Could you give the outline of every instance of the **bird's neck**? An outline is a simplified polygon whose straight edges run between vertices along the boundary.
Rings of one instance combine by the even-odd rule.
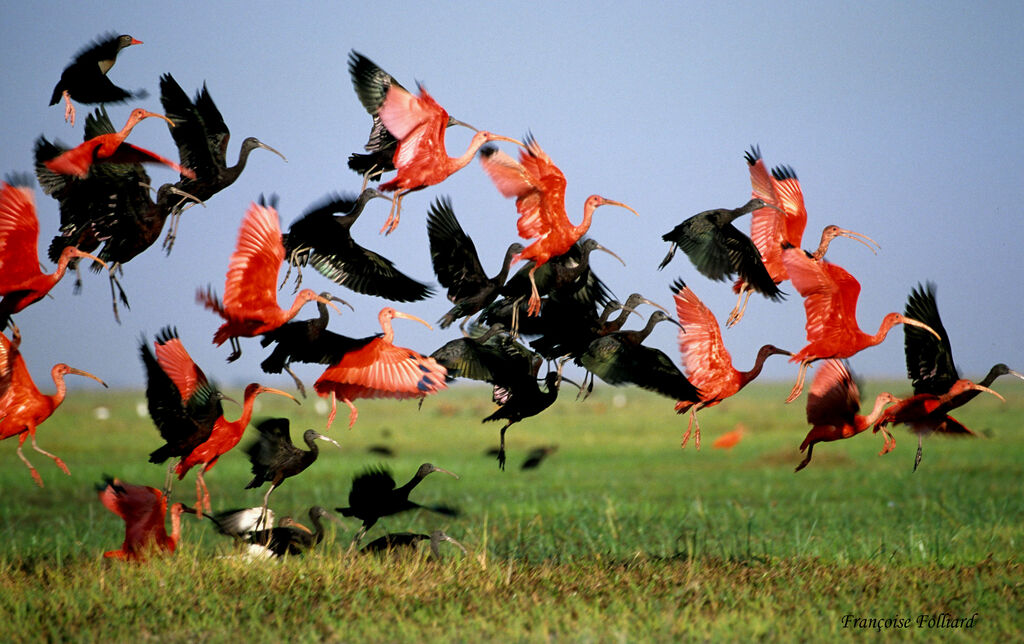
[[[885,393],[877,395],[873,408],[867,416],[855,416],[857,430],[861,431],[874,424],[881,416],[890,399]]]
[[[740,383],[740,389],[741,389],[758,376],[761,372],[766,359],[772,354],[763,347],[759,352],[755,360],[753,367],[748,371],[739,373]]]
[[[171,514],[171,533],[168,538],[170,547],[173,550],[179,540],[181,531],[181,513],[182,507],[178,506],[172,507]]]

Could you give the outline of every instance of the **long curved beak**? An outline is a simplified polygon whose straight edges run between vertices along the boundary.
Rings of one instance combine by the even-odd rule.
[[[477,128],[453,117],[449,116],[448,127],[457,125],[465,127],[474,131],[475,132],[481,131]]]
[[[197,203],[205,208],[206,204],[204,201],[193,195],[172,185],[168,185],[168,190],[174,194],[190,199],[194,202]]]
[[[108,386],[103,380],[96,376],[86,371],[71,367],[68,367],[68,373],[87,377],[92,379],[100,383],[106,388],[108,388]]]
[[[665,313],[671,316],[673,313],[661,305],[645,298],[642,298],[640,301],[661,310]]]
[[[466,548],[461,543],[445,533],[441,532],[438,536],[438,541],[446,541],[451,543],[461,550],[464,555],[468,552]]]
[[[394,313],[394,317],[402,318],[412,320],[420,323],[424,325],[429,329],[434,329],[431,325],[422,319],[413,315],[397,311]]]
[[[924,323],[904,316],[903,319],[903,323],[920,328],[924,329],[928,331],[934,335],[937,339],[942,340],[941,336],[934,330],[931,327]]]
[[[513,143],[525,149],[526,145],[522,142],[517,139],[512,138],[494,134],[493,133],[488,136],[488,142],[498,140]]]
[[[622,207],[632,212],[639,217],[639,214],[636,210],[629,206],[621,202],[601,197],[601,205],[612,205]]]
[[[982,392],[986,392],[991,394],[1000,399],[1001,401],[1006,402],[1004,397],[997,392],[985,386],[978,384],[974,384],[968,388]]]
[[[175,127],[175,123],[171,119],[165,115],[158,113],[146,111],[146,117],[154,117],[159,118],[164,120],[168,123],[170,127]]]
[[[220,399],[222,400],[226,400],[235,404],[239,406],[240,407],[242,406],[238,401],[222,393],[220,393]]]
[[[317,295],[314,299],[319,302],[323,303],[332,308],[341,316],[342,312],[333,302],[338,301],[344,304],[354,311],[351,305],[339,298],[332,296]]]
[[[1008,369],[1007,371],[1008,375],[1012,375],[1021,379],[1024,379],[1024,374],[1022,374],[1016,371]]]
[[[623,259],[615,253],[603,246],[595,242],[594,249],[603,251],[618,259],[623,266],[627,266]]]
[[[324,441],[329,442],[341,449],[340,444],[334,439],[322,434],[317,434],[316,438]]]
[[[301,402],[292,395],[284,391],[277,389],[268,387],[264,387],[261,393],[271,393],[283,396],[293,400],[297,405],[301,405]]]
[[[88,258],[100,264],[109,271],[111,270],[107,263],[103,260],[94,255],[76,249],[77,253],[76,253],[79,257]]]
[[[450,471],[440,467],[434,465],[434,470],[432,471],[444,473],[449,475],[456,479],[461,479],[458,475]]]
[[[274,148],[262,142],[258,142],[257,146],[261,148],[269,151],[279,156],[287,163],[288,161],[286,157],[280,152]]]
[[[871,250],[873,254],[877,254],[875,246],[880,250],[880,245],[868,236],[846,229],[838,228],[836,232],[836,236],[841,236],[858,241],[866,246]],[[875,244],[873,248],[871,244]]]

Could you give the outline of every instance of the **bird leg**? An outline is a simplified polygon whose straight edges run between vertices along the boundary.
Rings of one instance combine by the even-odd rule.
[[[529,277],[531,285],[531,295],[527,312],[529,316],[535,316],[539,314],[541,309],[541,302],[534,275],[539,267],[540,266],[536,265],[529,271]]]
[[[303,383],[291,369],[289,365],[284,365],[283,369],[292,377],[296,385],[298,390],[304,399],[307,397],[306,391]]]
[[[351,541],[350,547],[356,546],[367,531],[367,527],[364,523],[357,532],[353,538],[352,543]]]
[[[512,423],[507,423],[500,431],[500,439],[499,450],[497,456],[499,467],[504,472],[506,462],[505,443],[505,433]]]
[[[696,449],[700,450],[701,433],[700,435],[699,421],[697,421],[696,416],[697,407],[696,405],[690,408],[690,417],[687,429],[681,440],[681,448],[685,448],[691,434],[691,429],[694,430],[695,436],[695,443]]]
[[[74,126],[75,120],[75,109],[71,101],[71,98],[69,92],[65,90],[62,95],[66,103],[65,114],[65,121],[70,123],[71,126]]]
[[[802,392],[807,370],[809,365],[813,360],[804,360],[800,365],[796,382],[785,402],[790,403],[797,399]]]
[[[227,362],[230,363],[235,361],[240,358],[242,351],[241,352],[240,342],[238,337],[231,337],[229,340],[232,351],[227,358]]]
[[[916,454],[915,459],[913,471],[916,472],[916,468],[917,469],[922,458],[922,450],[923,434],[918,434],[918,445]]]
[[[17,450],[17,455],[25,464],[29,468],[31,475],[36,483],[40,487],[44,487],[41,477],[36,469],[28,460],[24,455],[22,451],[22,445],[26,436],[23,435],[19,443]]]
[[[113,263],[108,270],[114,317],[118,324],[122,323],[119,317],[117,300],[120,299],[126,309],[130,310],[130,305],[127,296],[116,275],[116,270],[120,269],[120,263]]]
[[[796,466],[794,472],[798,472],[807,466],[811,460],[812,456],[814,442],[808,445],[807,450],[806,456],[802,462]]]
[[[358,411],[355,406],[349,399],[345,398],[343,401],[350,409],[349,427],[350,431],[358,417]]]
[[[737,302],[727,319],[726,323],[727,327],[731,327],[737,323],[743,318],[744,312],[753,290],[749,284],[744,282],[738,296]],[[741,305],[742,298],[742,307]]]
[[[511,330],[510,334],[513,340],[517,340],[519,337],[518,330],[519,308],[522,298],[520,297],[513,302],[512,307],[512,313]]]
[[[163,491],[165,497],[169,498],[172,486],[173,480],[174,469],[176,464],[172,461],[168,468],[167,473],[165,479],[165,483]]]
[[[266,522],[268,509],[269,497],[276,485],[272,483],[264,498],[260,517],[255,527],[258,530],[266,528]]]
[[[196,482],[197,499],[196,508],[196,514],[198,519],[202,519],[202,512],[204,505],[207,511],[212,511],[212,506],[208,489],[205,483],[204,478],[205,467],[199,471],[197,475]]]
[[[896,442],[894,437],[883,425],[877,428],[883,433],[884,442],[882,451],[879,452],[879,456],[883,455],[893,450]]]
[[[55,464],[66,474],[70,476],[70,471],[62,460],[57,456],[38,447],[35,435],[33,432],[31,439],[32,446],[34,450],[54,460]]]
[[[380,231],[383,234],[390,234],[397,226],[399,222],[400,216],[401,201],[403,196],[406,191],[402,190],[398,190],[392,198],[392,206],[389,212],[388,218]]]

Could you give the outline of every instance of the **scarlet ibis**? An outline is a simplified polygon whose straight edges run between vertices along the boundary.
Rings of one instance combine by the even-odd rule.
[[[365,189],[359,196],[331,194],[314,205],[292,223],[282,240],[289,265],[299,269],[309,263],[325,277],[356,292],[385,298],[393,301],[406,302],[422,300],[433,294],[432,289],[397,270],[391,261],[357,244],[351,236],[350,229],[359,217],[368,201],[376,197],[386,197],[376,189]],[[295,285],[301,284],[301,272]]]
[[[256,428],[261,436],[245,450],[252,466],[253,479],[246,485],[246,489],[257,488],[269,481],[270,487],[264,496],[263,508],[266,512],[271,493],[287,479],[296,476],[307,469],[318,458],[319,450],[315,441],[319,439],[331,443],[340,448],[339,444],[333,439],[310,429],[303,432],[303,440],[309,449],[303,450],[293,445],[290,434],[290,424],[288,418],[269,418],[257,424]]]
[[[671,359],[660,350],[642,344],[658,322],[668,321],[679,326],[678,322],[661,310],[655,310],[643,329],[634,331],[618,331],[606,334],[592,341],[584,353],[580,356],[579,361],[587,370],[611,385],[633,384],[676,400],[693,400],[698,394],[697,390],[673,363]]]
[[[638,214],[635,210],[625,204],[593,194],[585,200],[582,223],[575,226],[569,221],[565,207],[566,178],[532,136],[528,136],[518,162],[494,147],[485,148],[481,155],[481,163],[501,194],[507,198],[515,197],[519,218],[517,224],[519,235],[525,239],[537,239],[513,259],[513,263],[522,259],[534,260],[534,265],[529,274],[532,290],[528,311],[529,315],[537,315],[540,310],[540,298],[534,276],[538,269],[552,257],[565,253],[589,229],[594,210],[601,205],[617,205]]]
[[[193,171],[155,153],[125,142],[126,137],[139,122],[150,117],[159,118],[171,122],[166,116],[137,107],[131,113],[121,131],[97,135],[45,162],[45,166],[52,172],[71,175],[81,178],[86,177],[95,163],[158,163],[166,165],[184,176],[191,178],[195,177]]]
[[[144,43],[127,34],[116,36],[112,34],[107,34],[100,37],[77,53],[72,63],[63,70],[61,77],[53,90],[49,105],[56,105],[62,98],[66,101],[65,120],[74,126],[75,116],[75,109],[71,102],[71,98],[81,103],[117,103],[136,97],[140,98],[146,95],[145,91],[129,92],[114,85],[107,76],[121,50],[129,46]]]
[[[473,241],[464,231],[456,218],[449,198],[442,197],[435,200],[428,213],[427,226],[432,265],[439,283],[448,290],[447,297],[455,305],[437,322],[441,328],[446,328],[459,318],[464,318],[459,328],[465,332],[465,325],[469,318],[491,304],[497,298],[509,272],[513,256],[523,251],[524,247],[518,243],[511,244],[506,251],[500,270],[493,278],[488,278],[483,268]]]
[[[418,317],[399,312],[388,306],[380,311],[378,318],[383,331],[382,335],[372,338],[363,345],[344,354],[340,360],[331,364],[314,384],[314,388],[321,397],[330,397],[331,409],[327,423],[328,430],[336,414],[337,399],[341,399],[350,409],[349,428],[353,426],[358,416],[358,411],[352,401],[361,398],[421,398],[446,388],[445,380],[446,370],[433,359],[410,349],[395,346],[392,342],[394,338],[391,320],[397,317],[417,321],[430,328],[429,324]]]
[[[712,448],[719,449],[730,450],[738,444],[743,438],[747,431],[745,426],[741,422],[732,430],[721,435],[712,442]]]
[[[240,419],[232,422],[224,417],[220,401],[223,397],[208,380],[200,368],[194,363],[174,329],[167,327],[160,332],[154,344],[155,356],[143,340],[140,350],[147,372],[147,396],[150,414],[166,444],[150,454],[150,462],[161,463],[172,457],[180,457],[173,470],[180,481],[194,466],[201,465],[196,481],[197,502],[196,511],[201,519],[204,506],[208,510],[213,509],[203,475],[215,465],[219,457],[237,445],[250,419],[256,397],[263,393],[275,393],[299,402],[286,392],[252,383],[245,388]]]
[[[738,274],[740,280],[749,286],[748,290],[760,293],[772,301],[779,301],[785,297],[763,264],[760,253],[752,241],[732,224],[734,220],[755,210],[766,208],[778,209],[759,198],[753,198],[741,207],[734,209],[717,209],[701,212],[689,218],[661,237],[671,243],[670,250],[659,266],[659,270],[667,266],[673,257],[677,247],[683,251],[701,274],[713,280],[721,281]],[[732,315],[726,324],[731,327]]]
[[[543,461],[549,456],[558,450],[558,445],[551,445],[547,446],[541,446],[531,449],[526,458],[521,465],[522,470],[534,469],[538,468]]]
[[[229,363],[242,356],[238,337],[252,337],[272,331],[295,317],[304,304],[314,300],[324,303],[341,312],[331,301],[309,289],[300,290],[288,311],[279,307],[276,294],[277,277],[285,255],[277,212],[273,206],[252,203],[240,226],[236,248],[230,259],[222,303],[209,287],[197,292],[197,301],[226,320],[214,334],[213,343],[219,346],[229,339],[233,350],[228,359]]]
[[[484,131],[476,131],[466,151],[460,157],[448,157],[445,145],[445,131],[452,119],[446,111],[427,92],[422,85],[418,84],[419,95],[415,96],[399,85],[391,82],[377,113],[383,125],[398,142],[393,158],[393,164],[397,172],[395,177],[379,186],[381,192],[394,192],[392,207],[388,219],[381,231],[389,234],[398,226],[402,200],[406,194],[440,183],[469,163],[484,144],[495,141],[505,141],[523,145],[518,140]]]
[[[895,440],[885,427],[890,424],[906,423],[918,436],[918,449],[915,457],[914,472],[921,461],[923,438],[933,432],[974,436],[973,432],[950,416],[948,412],[964,405],[983,391],[1003,398],[987,386],[1003,373],[1024,377],[1000,364],[994,366],[980,383],[976,384],[969,380],[960,378],[952,356],[951,345],[937,308],[934,284],[929,283],[924,286],[919,285],[911,291],[904,314],[920,321],[939,335],[937,339],[915,328],[905,326],[905,352],[908,376],[912,380],[914,394],[891,407],[875,422],[874,432],[881,430],[886,438],[885,453],[894,448]]]
[[[430,555],[436,560],[440,559],[440,542],[449,542],[459,548],[463,554],[467,553],[466,548],[456,540],[441,530],[436,530],[429,534],[407,532],[395,533],[389,533],[370,542],[361,548],[360,552],[381,555],[396,553],[403,551],[412,551],[420,541],[430,540]]]
[[[800,184],[795,172],[790,166],[777,166],[770,174],[757,146],[753,146],[744,156],[748,165],[752,189],[751,197],[764,201],[768,206],[754,211],[751,220],[751,240],[758,250],[765,268],[776,284],[788,278],[781,257],[781,246],[784,241],[795,247],[801,247],[807,216]],[[734,290],[739,296],[737,302],[728,319],[731,325],[741,320],[753,286],[741,277],[734,283]]]
[[[358,543],[362,537],[380,518],[419,508],[426,509],[451,516],[457,515],[457,511],[442,505],[427,506],[421,505],[409,499],[410,492],[428,475],[435,472],[445,473],[457,479],[459,475],[430,463],[423,463],[412,478],[401,487],[397,487],[390,470],[384,467],[369,468],[353,478],[348,497],[349,506],[335,509],[344,517],[352,517],[362,520],[363,524],[353,539],[353,543]]]
[[[879,418],[887,405],[898,402],[898,398],[887,392],[881,392],[876,398],[872,409],[866,416],[859,414],[861,404],[860,383],[850,371],[846,360],[826,359],[818,367],[808,395],[806,410],[807,422],[813,426],[800,445],[800,452],[807,451],[804,460],[794,469],[798,472],[810,463],[815,443],[851,438],[872,426]]]
[[[53,274],[44,274],[40,269],[37,250],[39,233],[39,222],[36,212],[33,192],[29,187],[0,182],[0,297],[0,330],[6,328],[11,316],[44,297],[64,275],[70,262],[74,259],[83,257],[91,259],[105,266],[105,262],[97,257],[73,247],[63,248],[57,259],[57,268]]]
[[[166,534],[165,517],[167,510],[167,497],[154,487],[130,484],[115,478],[106,477],[104,485],[98,487],[100,500],[107,509],[121,517],[125,523],[125,539],[120,549],[104,552],[103,557],[142,562],[155,553],[162,552],[173,553],[180,538],[181,530],[181,515],[185,507],[181,502],[171,505],[171,534]]]
[[[323,540],[325,533],[321,518],[325,517],[337,522],[341,522],[322,506],[312,506],[309,511],[309,518],[315,529],[311,530],[293,520],[285,519],[281,520],[278,526],[253,532],[244,537],[256,551],[262,550],[270,556],[281,557],[287,555],[300,555],[318,545]]]
[[[287,162],[283,154],[253,136],[242,140],[236,165],[228,167],[226,158],[230,132],[220,112],[204,84],[191,101],[170,73],[160,76],[161,102],[170,124],[169,129],[177,147],[182,164],[194,172],[195,177],[185,176],[176,184],[179,189],[185,191],[198,200],[205,201],[234,183],[245,168],[249,154],[256,149],[264,149],[276,154]],[[175,237],[177,225],[175,220],[164,244],[169,251]],[[175,206],[173,212],[178,215],[183,209]]]
[[[38,447],[35,436],[37,427],[53,414],[57,407],[63,402],[66,392],[64,377],[68,374],[82,375],[93,379],[107,387],[102,380],[90,373],[59,363],[52,367],[51,374],[57,392],[50,396],[42,394],[33,382],[19,349],[20,337],[16,334],[13,342],[0,332],[0,440],[19,436],[17,455],[29,469],[34,481],[43,488],[41,476],[24,455],[21,449],[26,439],[30,438],[34,450],[52,459],[64,473],[70,475],[69,469],[59,457]]]
[[[736,394],[759,375],[767,358],[773,355],[793,355],[788,351],[766,343],[760,348],[751,369],[744,372],[736,369],[722,339],[720,327],[714,315],[682,280],[677,279],[672,285],[678,319],[682,326],[679,335],[679,346],[687,378],[697,390],[698,396],[679,400],[675,406],[676,413],[690,412],[688,426],[680,444],[684,448],[693,429],[695,433],[696,447],[700,448],[700,428],[696,418],[696,412],[707,407],[711,407]]]
[[[781,257],[791,281],[804,300],[808,344],[789,360],[800,364],[797,380],[786,402],[793,402],[801,393],[807,367],[813,361],[824,358],[847,358],[868,347],[880,344],[896,324],[917,326],[940,338],[937,332],[924,323],[896,312],[891,312],[884,317],[877,333],[870,335],[862,331],[857,324],[856,308],[861,288],[859,282],[844,269],[826,260],[815,261],[811,255],[801,249],[786,246]]]
[[[369,59],[358,52],[350,51],[349,55],[348,66],[354,89],[362,105],[373,118],[371,131],[368,141],[364,147],[368,154],[353,154],[349,156],[348,163],[349,168],[363,176],[363,190],[369,181],[379,181],[384,173],[395,170],[394,157],[398,141],[388,130],[381,121],[379,112],[392,85],[404,89],[399,82]],[[462,123],[449,116],[447,127]]]

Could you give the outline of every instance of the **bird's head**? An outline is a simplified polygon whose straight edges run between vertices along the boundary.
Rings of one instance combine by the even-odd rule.
[[[836,225],[829,225],[824,228],[822,232],[820,245],[827,245],[833,239],[840,236],[855,240],[865,245],[871,250],[873,254],[877,254],[876,247],[880,249],[880,245],[871,238],[859,233],[842,228]]]
[[[787,350],[768,344],[766,344],[759,349],[758,358],[763,360],[772,355],[782,355],[791,356],[794,354]],[[759,358],[762,354],[765,358]]]
[[[92,379],[100,383],[106,388],[108,385],[100,378],[86,371],[75,368],[63,363],[57,363],[51,370],[52,376],[55,380],[69,374],[84,376]]]
[[[592,212],[598,207],[605,205],[611,205],[624,208],[639,216],[639,213],[631,207],[621,202],[605,198],[599,195],[591,195],[586,199],[584,206],[584,212]]]
[[[681,329],[683,328],[681,323],[673,316],[663,310],[656,310],[651,315],[649,319],[649,324],[655,324],[666,321],[676,325]]]
[[[896,312],[893,312],[886,315],[882,323],[882,328],[890,328],[895,325],[901,323],[923,329],[929,332],[941,341],[941,336],[936,331],[926,324],[917,320],[913,319]]]
[[[310,289],[303,289],[297,294],[296,298],[303,302],[307,302],[316,301],[332,308],[340,315],[343,312],[333,302],[338,301],[352,308],[348,303],[343,300],[337,298],[326,292],[319,294]]]
[[[430,463],[424,463],[418,468],[417,476],[421,478],[435,472],[439,472],[447,474],[458,480],[461,477],[450,471]]]
[[[335,440],[312,429],[309,429],[304,432],[304,441],[309,444],[318,439],[331,443],[341,449],[340,444]]]
[[[144,44],[142,43],[144,42],[135,38],[130,35],[125,34],[118,37],[118,51],[132,45]]]
[[[432,326],[422,319],[416,316],[398,311],[390,307],[386,307],[379,313],[379,320],[382,325],[387,322],[395,318],[400,318],[412,320],[420,323],[432,330]]]
[[[582,245],[582,250],[584,255],[596,250],[600,250],[605,252],[618,259],[623,266],[627,265],[622,258],[596,241],[594,238],[587,238]]]
[[[985,386],[975,383],[971,381],[962,379],[957,381],[950,389],[946,396],[953,397],[970,390],[988,393],[1000,399],[1001,401],[1006,402],[1004,397],[997,392]]]
[[[277,155],[287,162],[287,158],[280,152],[274,148],[262,142],[257,137],[248,137],[243,140],[241,147],[241,154],[246,154],[251,151],[258,148],[267,150]]]
[[[1024,374],[1011,369],[1005,363],[999,363],[994,365],[990,371],[994,379],[1005,375],[1011,375],[1024,380]]]
[[[96,256],[81,250],[73,246],[69,246],[62,251],[58,263],[59,265],[63,263],[65,265],[73,259],[78,258],[85,258],[90,259],[101,265],[109,271],[110,269],[107,263],[103,260]]]
[[[175,127],[174,122],[168,117],[162,114],[143,109],[144,108],[135,108],[130,114],[126,126],[133,126],[142,120],[150,117],[159,118],[167,122],[171,127]]]

